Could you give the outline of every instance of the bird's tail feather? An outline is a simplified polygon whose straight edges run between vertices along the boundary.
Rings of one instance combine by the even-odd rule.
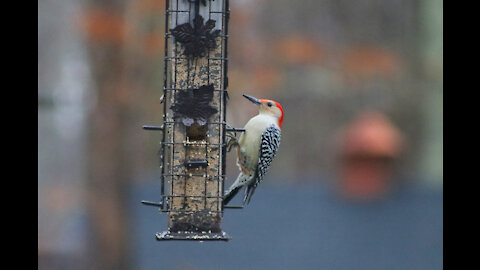
[[[245,190],[245,196],[243,202],[244,205],[248,205],[255,191],[256,187],[252,185],[249,185]]]
[[[228,192],[224,197],[223,202],[224,205],[228,204],[230,201],[238,192],[242,187],[241,186],[237,186],[230,190]]]

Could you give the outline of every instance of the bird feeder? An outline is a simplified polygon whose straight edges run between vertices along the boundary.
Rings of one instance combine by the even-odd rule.
[[[159,126],[144,126],[144,129],[162,131],[161,147],[159,153],[161,164],[161,198],[159,203],[143,201],[144,204],[156,206],[168,215],[168,230],[156,234],[156,240],[218,240],[229,241],[229,236],[220,228],[224,209],[223,198],[225,175],[226,143],[226,131],[237,131],[226,126],[227,75],[227,48],[229,9],[228,0],[166,0],[164,76],[164,86],[161,101],[163,105],[163,124]]]

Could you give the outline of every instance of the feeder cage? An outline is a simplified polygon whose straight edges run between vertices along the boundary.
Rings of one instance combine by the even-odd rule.
[[[157,203],[143,201],[144,204],[157,206],[168,215],[168,230],[156,234],[157,240],[230,240],[229,236],[220,228],[223,212],[223,198],[225,174],[226,142],[226,131],[232,131],[226,125],[227,75],[227,30],[229,14],[228,0],[167,0],[166,3],[164,77],[163,95],[161,99],[163,106],[163,124],[159,126],[144,126],[144,130],[162,130],[162,139],[159,154],[161,162],[161,200]]]

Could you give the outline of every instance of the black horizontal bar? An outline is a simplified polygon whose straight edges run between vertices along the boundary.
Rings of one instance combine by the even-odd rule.
[[[163,126],[153,126],[145,125],[141,127],[144,129],[147,130],[163,130]]]
[[[156,206],[162,208],[163,208],[163,204],[162,202],[156,203],[158,202],[153,202],[142,200],[141,203],[148,206]]]
[[[245,207],[241,206],[228,206],[224,205],[224,208],[233,209],[242,209]]]
[[[226,128],[226,131],[241,132],[245,132],[245,129],[243,128]]]
[[[185,162],[185,166],[189,168],[193,168],[206,167],[208,166],[208,161],[206,160],[186,160]]]

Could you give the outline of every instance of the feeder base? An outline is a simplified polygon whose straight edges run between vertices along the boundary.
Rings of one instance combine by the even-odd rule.
[[[179,240],[202,241],[228,241],[231,239],[229,235],[223,231],[218,233],[196,232],[190,232],[186,231],[176,232],[164,231],[156,234],[156,238],[158,241],[175,240]]]

